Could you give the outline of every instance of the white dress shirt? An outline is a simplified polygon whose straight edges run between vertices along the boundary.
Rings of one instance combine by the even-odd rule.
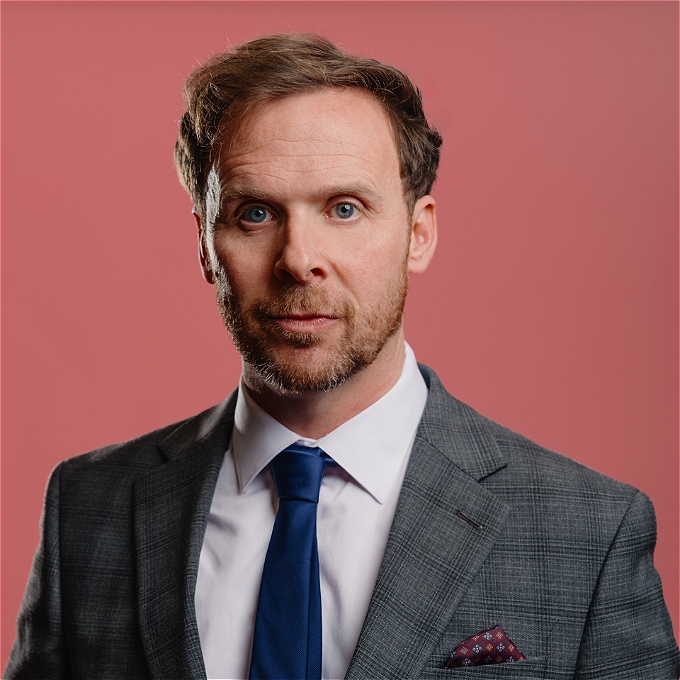
[[[278,422],[255,403],[241,384],[236,402],[234,431],[218,477],[200,557],[195,602],[201,647],[209,679],[247,679],[261,575],[279,499],[267,465],[281,451],[293,443],[320,447],[339,464],[325,469],[316,517],[322,605],[322,679],[331,680],[345,677],[370,602],[396,506],[407,463],[428,393],[411,348],[406,344],[406,358],[400,378],[393,388],[378,401],[319,440],[304,439]]]

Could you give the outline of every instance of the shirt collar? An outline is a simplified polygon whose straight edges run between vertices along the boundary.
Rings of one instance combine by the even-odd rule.
[[[400,470],[405,457],[409,452],[427,400],[428,389],[420,372],[412,349],[405,343],[405,360],[400,378],[388,392],[366,409],[318,440],[305,439],[276,420],[257,405],[244,387],[242,377],[236,404],[232,447],[240,492],[245,492],[250,483],[279,452],[294,443],[320,447],[329,455],[371,495],[380,503],[384,502]]]

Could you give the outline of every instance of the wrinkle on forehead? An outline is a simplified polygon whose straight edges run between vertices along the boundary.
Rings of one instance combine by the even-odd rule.
[[[293,96],[270,102],[244,123],[220,157],[220,167],[225,169],[240,162],[244,155],[258,156],[265,155],[283,158],[294,156],[301,158],[354,156],[358,159],[370,161],[376,157],[382,157],[383,162],[388,161],[400,166],[396,143],[391,123],[382,107],[371,95],[358,91],[325,90],[317,93]]]
[[[221,196],[245,194],[249,196],[266,198],[269,190],[286,194],[306,189],[312,194],[318,194],[327,186],[365,186],[379,196],[387,186],[402,188],[399,156],[392,126],[384,109],[370,94],[354,90],[325,90],[272,101],[265,105],[245,121],[229,144],[222,148],[216,163],[210,169],[206,184],[206,199],[219,205]]]
[[[326,139],[302,138],[298,140],[285,140],[271,137],[255,145],[245,144],[220,157],[219,168],[221,176],[228,177],[250,172],[262,172],[261,167],[265,166],[279,169],[283,171],[302,174],[316,172],[360,168],[366,170],[375,169],[381,171],[391,166],[398,174],[398,160],[395,153],[393,158],[383,146],[351,139]]]

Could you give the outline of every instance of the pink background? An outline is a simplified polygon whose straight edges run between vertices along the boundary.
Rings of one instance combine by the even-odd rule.
[[[2,156],[3,296],[2,665],[14,636],[14,622],[38,536],[38,522],[46,475],[63,458],[182,419],[224,398],[236,384],[240,364],[198,270],[191,203],[177,183],[171,159],[183,79],[196,64],[233,43],[277,31],[317,31],[355,51],[400,66],[421,86],[429,116],[445,137],[440,178],[434,192],[439,207],[440,248],[431,270],[413,281],[406,322],[408,338],[420,360],[435,368],[451,392],[487,415],[545,445],[647,492],[657,508],[659,535],[656,559],[676,628],[678,624],[678,3],[163,3],[2,3]]]

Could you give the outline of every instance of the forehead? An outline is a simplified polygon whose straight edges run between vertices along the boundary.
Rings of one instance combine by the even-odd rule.
[[[243,123],[235,136],[221,150],[218,163],[222,184],[256,179],[278,185],[308,183],[312,182],[357,180],[367,182],[377,188],[401,187],[399,159],[392,126],[384,109],[370,94],[360,90],[325,89],[317,92],[278,99],[258,107]]]

